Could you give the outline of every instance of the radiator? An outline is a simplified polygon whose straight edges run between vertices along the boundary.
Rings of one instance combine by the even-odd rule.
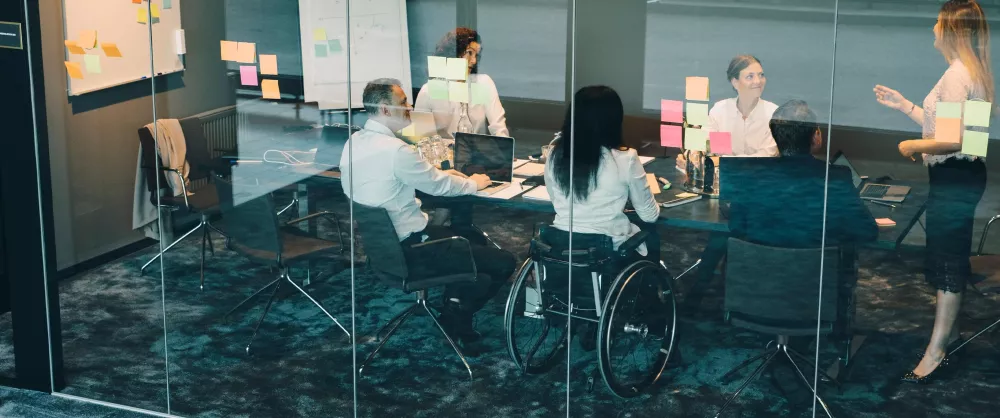
[[[203,131],[207,143],[209,154],[216,158],[226,155],[232,155],[237,149],[237,131],[241,125],[246,127],[246,123],[240,124],[238,118],[237,106],[234,105],[215,109],[189,117],[200,119]],[[191,189],[196,190],[208,184],[206,179],[191,182]]]

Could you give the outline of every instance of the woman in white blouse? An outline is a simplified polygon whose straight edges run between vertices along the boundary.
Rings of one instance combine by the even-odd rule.
[[[778,150],[769,128],[770,119],[778,106],[761,98],[767,81],[760,61],[752,55],[740,55],[732,59],[726,72],[727,78],[737,93],[737,97],[725,99],[716,103],[709,112],[708,130],[715,132],[727,132],[731,133],[733,155],[740,156],[773,157],[778,155]]]
[[[951,0],[943,5],[933,30],[935,37],[934,45],[941,53],[950,66],[919,107],[896,91],[878,84],[874,90],[878,102],[890,108],[901,111],[922,127],[922,139],[902,141],[898,146],[901,155],[912,158],[914,153],[922,153],[924,162],[929,168],[930,193],[926,206],[926,244],[925,277],[937,290],[937,308],[932,335],[920,363],[902,378],[906,382],[928,383],[931,373],[948,365],[947,352],[949,347],[961,342],[957,321],[963,292],[971,272],[969,260],[975,209],[985,189],[986,179],[985,163],[982,158],[962,153],[961,136],[958,143],[935,140],[944,134],[936,131],[936,110],[941,102],[964,104],[968,100],[993,101],[995,91],[990,65],[989,27],[983,9],[973,0]],[[978,129],[961,127],[962,131]]]
[[[547,190],[556,212],[553,227],[563,231],[570,231],[570,223],[574,233],[600,234],[610,237],[615,249],[640,230],[624,213],[626,203],[631,202],[636,214],[643,222],[652,223],[658,218],[660,210],[646,179],[646,174],[635,150],[623,147],[622,123],[624,113],[621,99],[613,89],[603,86],[587,86],[575,93],[575,106],[568,109],[563,125],[561,138],[557,139],[546,163],[544,176]],[[655,230],[645,244],[638,249],[639,254],[658,260],[660,254]],[[572,162],[569,141],[572,122],[573,136]],[[571,204],[573,208],[572,221],[570,217]],[[574,168],[570,172],[571,161]]]
[[[468,113],[472,127],[471,133],[489,134],[499,136],[510,136],[506,123],[505,110],[501,104],[495,83],[488,75],[479,73],[478,68],[483,48],[480,35],[473,29],[461,27],[446,34],[437,45],[436,56],[452,58],[466,58],[468,65],[468,83],[481,85],[485,88],[486,104],[468,104]],[[414,111],[433,113],[438,133],[444,138],[453,138],[453,132],[457,132],[462,110],[462,103],[451,102],[447,100],[436,100],[431,98],[428,85],[426,84],[420,89],[415,102]]]

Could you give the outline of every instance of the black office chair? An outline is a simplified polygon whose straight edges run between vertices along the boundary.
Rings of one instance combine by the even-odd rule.
[[[424,313],[428,315],[458,355],[472,379],[472,371],[463,353],[436,318],[431,306],[427,304],[428,289],[456,283],[477,281],[477,271],[468,239],[456,236],[405,246],[401,244],[390,218],[385,209],[354,203],[354,213],[367,259],[367,265],[383,283],[409,293],[416,293],[416,301],[409,307],[394,317],[380,329],[376,335],[380,335],[387,329],[389,330],[359,368],[359,375],[403,323],[415,313]],[[433,271],[428,270],[428,263],[412,261],[428,258],[430,253],[439,258],[438,248],[443,246],[448,248],[452,256],[442,260]]]
[[[1000,255],[984,254],[983,251],[990,227],[996,221],[1000,219],[1000,215],[996,215],[990,219],[984,229],[977,251],[970,259],[973,276],[979,278],[978,283],[970,286],[980,293],[985,294],[997,293],[996,284],[1000,279]],[[961,344],[953,349],[946,355],[950,356],[959,351],[969,343],[995,328],[1000,322],[1000,318],[998,320],[978,331],[971,337],[967,339]],[[982,281],[988,281],[991,285],[982,285]]]
[[[821,249],[794,249],[770,247],[751,243],[732,237],[728,241],[728,260],[725,283],[725,307],[727,320],[734,326],[763,333],[777,335],[776,340],[769,342],[764,352],[745,361],[725,374],[721,380],[728,382],[739,371],[758,361],[763,360],[731,396],[715,416],[719,417],[750,383],[780,354],[789,361],[801,379],[814,394],[827,415],[833,418],[829,408],[814,389],[811,380],[804,374],[797,361],[803,362],[811,368],[815,367],[811,360],[789,347],[789,338],[795,336],[808,337],[817,335],[817,308],[821,307],[819,317],[821,334],[830,334],[837,316],[838,248],[828,246],[825,252]],[[822,300],[820,300],[820,265],[822,260]],[[827,376],[828,381],[837,382]]]
[[[293,280],[289,273],[289,264],[330,256],[341,252],[342,244],[309,236],[292,225],[317,217],[336,223],[338,219],[327,213],[319,213],[280,225],[271,194],[252,185],[238,185],[235,193],[233,184],[223,179],[216,179],[226,229],[232,241],[231,248],[255,262],[275,267],[279,273],[277,278],[245,299],[227,313],[226,318],[265,290],[273,289],[245,350],[250,354],[250,347],[282,284],[287,282],[306,297],[349,337],[349,333],[329,311]]]
[[[182,127],[185,137],[187,152],[186,158],[189,168],[188,181],[208,180],[208,184],[190,193],[182,178],[182,194],[174,197],[167,180],[167,176],[182,177],[178,170],[161,165],[157,146],[151,131],[145,127],[139,129],[138,134],[141,147],[141,167],[145,172],[146,183],[151,202],[159,208],[169,210],[179,214],[189,213],[199,215],[201,219],[196,226],[176,239],[141,267],[140,273],[144,273],[148,267],[180,242],[196,232],[202,232],[200,276],[200,289],[204,288],[205,247],[214,255],[211,234],[211,230],[225,236],[223,232],[211,224],[210,218],[219,213],[219,199],[215,184],[211,181],[213,174],[220,175],[228,174],[228,166],[214,162],[208,154],[208,148],[198,120],[182,121]]]

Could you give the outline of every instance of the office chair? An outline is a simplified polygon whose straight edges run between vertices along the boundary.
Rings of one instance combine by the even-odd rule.
[[[990,279],[996,280],[1000,279],[1000,255],[989,255],[983,254],[984,247],[991,225],[1000,218],[999,214],[990,219],[984,229],[976,254],[970,258],[973,275],[983,277]],[[992,330],[1000,323],[1000,319],[980,330],[946,355],[950,356],[957,352],[969,343],[986,333]],[[991,291],[985,291],[975,286],[972,287],[982,293],[991,293]]]
[[[810,390],[829,417],[833,415],[797,362],[801,361],[811,368],[815,367],[811,360],[789,347],[789,338],[795,336],[815,336],[817,332],[817,300],[822,308],[819,314],[820,334],[830,334],[837,314],[838,252],[836,247],[828,247],[825,252],[821,249],[793,249],[770,247],[751,243],[731,237],[728,241],[728,260],[725,284],[725,308],[727,321],[737,327],[759,332],[776,335],[776,339],[769,342],[764,352],[745,361],[725,374],[721,380],[728,382],[739,371],[758,361],[763,360],[751,373],[715,416],[719,417],[750,383],[765,370],[779,354],[790,362],[797,374]],[[817,273],[823,259],[822,300],[820,300],[820,280]],[[837,381],[827,376],[832,383]]]
[[[405,246],[400,241],[389,216],[385,209],[353,203],[355,216],[367,259],[367,265],[383,283],[409,293],[416,293],[416,301],[406,309],[394,317],[381,328],[376,335],[388,331],[358,370],[360,374],[403,323],[415,314],[423,313],[428,316],[457,354],[472,379],[472,371],[463,353],[438,320],[427,302],[428,290],[433,287],[440,287],[456,283],[477,281],[477,271],[470,244],[466,238],[456,236]],[[432,271],[423,263],[415,263],[411,261],[426,258],[429,251],[442,247],[448,248],[451,256]]]
[[[278,269],[278,277],[231,309],[224,317],[228,317],[235,311],[267,289],[271,289],[271,294],[245,350],[249,355],[251,346],[282,284],[288,283],[306,297],[350,338],[350,333],[327,309],[294,281],[289,273],[289,264],[303,262],[340,253],[343,246],[335,242],[308,236],[292,225],[317,217],[339,224],[338,220],[330,213],[319,213],[280,225],[271,194],[254,186],[238,185],[235,195],[233,184],[223,179],[216,179],[222,212],[226,220],[225,227],[232,241],[231,247],[252,261]]]

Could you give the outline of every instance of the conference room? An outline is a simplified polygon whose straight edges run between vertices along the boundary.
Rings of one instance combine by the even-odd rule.
[[[999,152],[990,128],[995,99],[989,30],[1000,18],[1000,6],[986,1],[684,0],[198,0],[46,0],[22,3],[37,14],[37,44],[25,46],[41,62],[33,107],[45,120],[34,131],[38,159],[42,252],[47,267],[43,291],[12,291],[13,309],[39,302],[49,331],[37,352],[48,357],[45,393],[160,416],[339,416],[640,417],[667,416],[986,416],[1000,366],[994,329],[1000,311],[1000,232],[989,227],[1000,215],[988,150]],[[0,373],[17,381],[28,376],[11,354]],[[0,332],[0,353],[15,353],[16,340]],[[28,327],[5,313],[0,328]]]

